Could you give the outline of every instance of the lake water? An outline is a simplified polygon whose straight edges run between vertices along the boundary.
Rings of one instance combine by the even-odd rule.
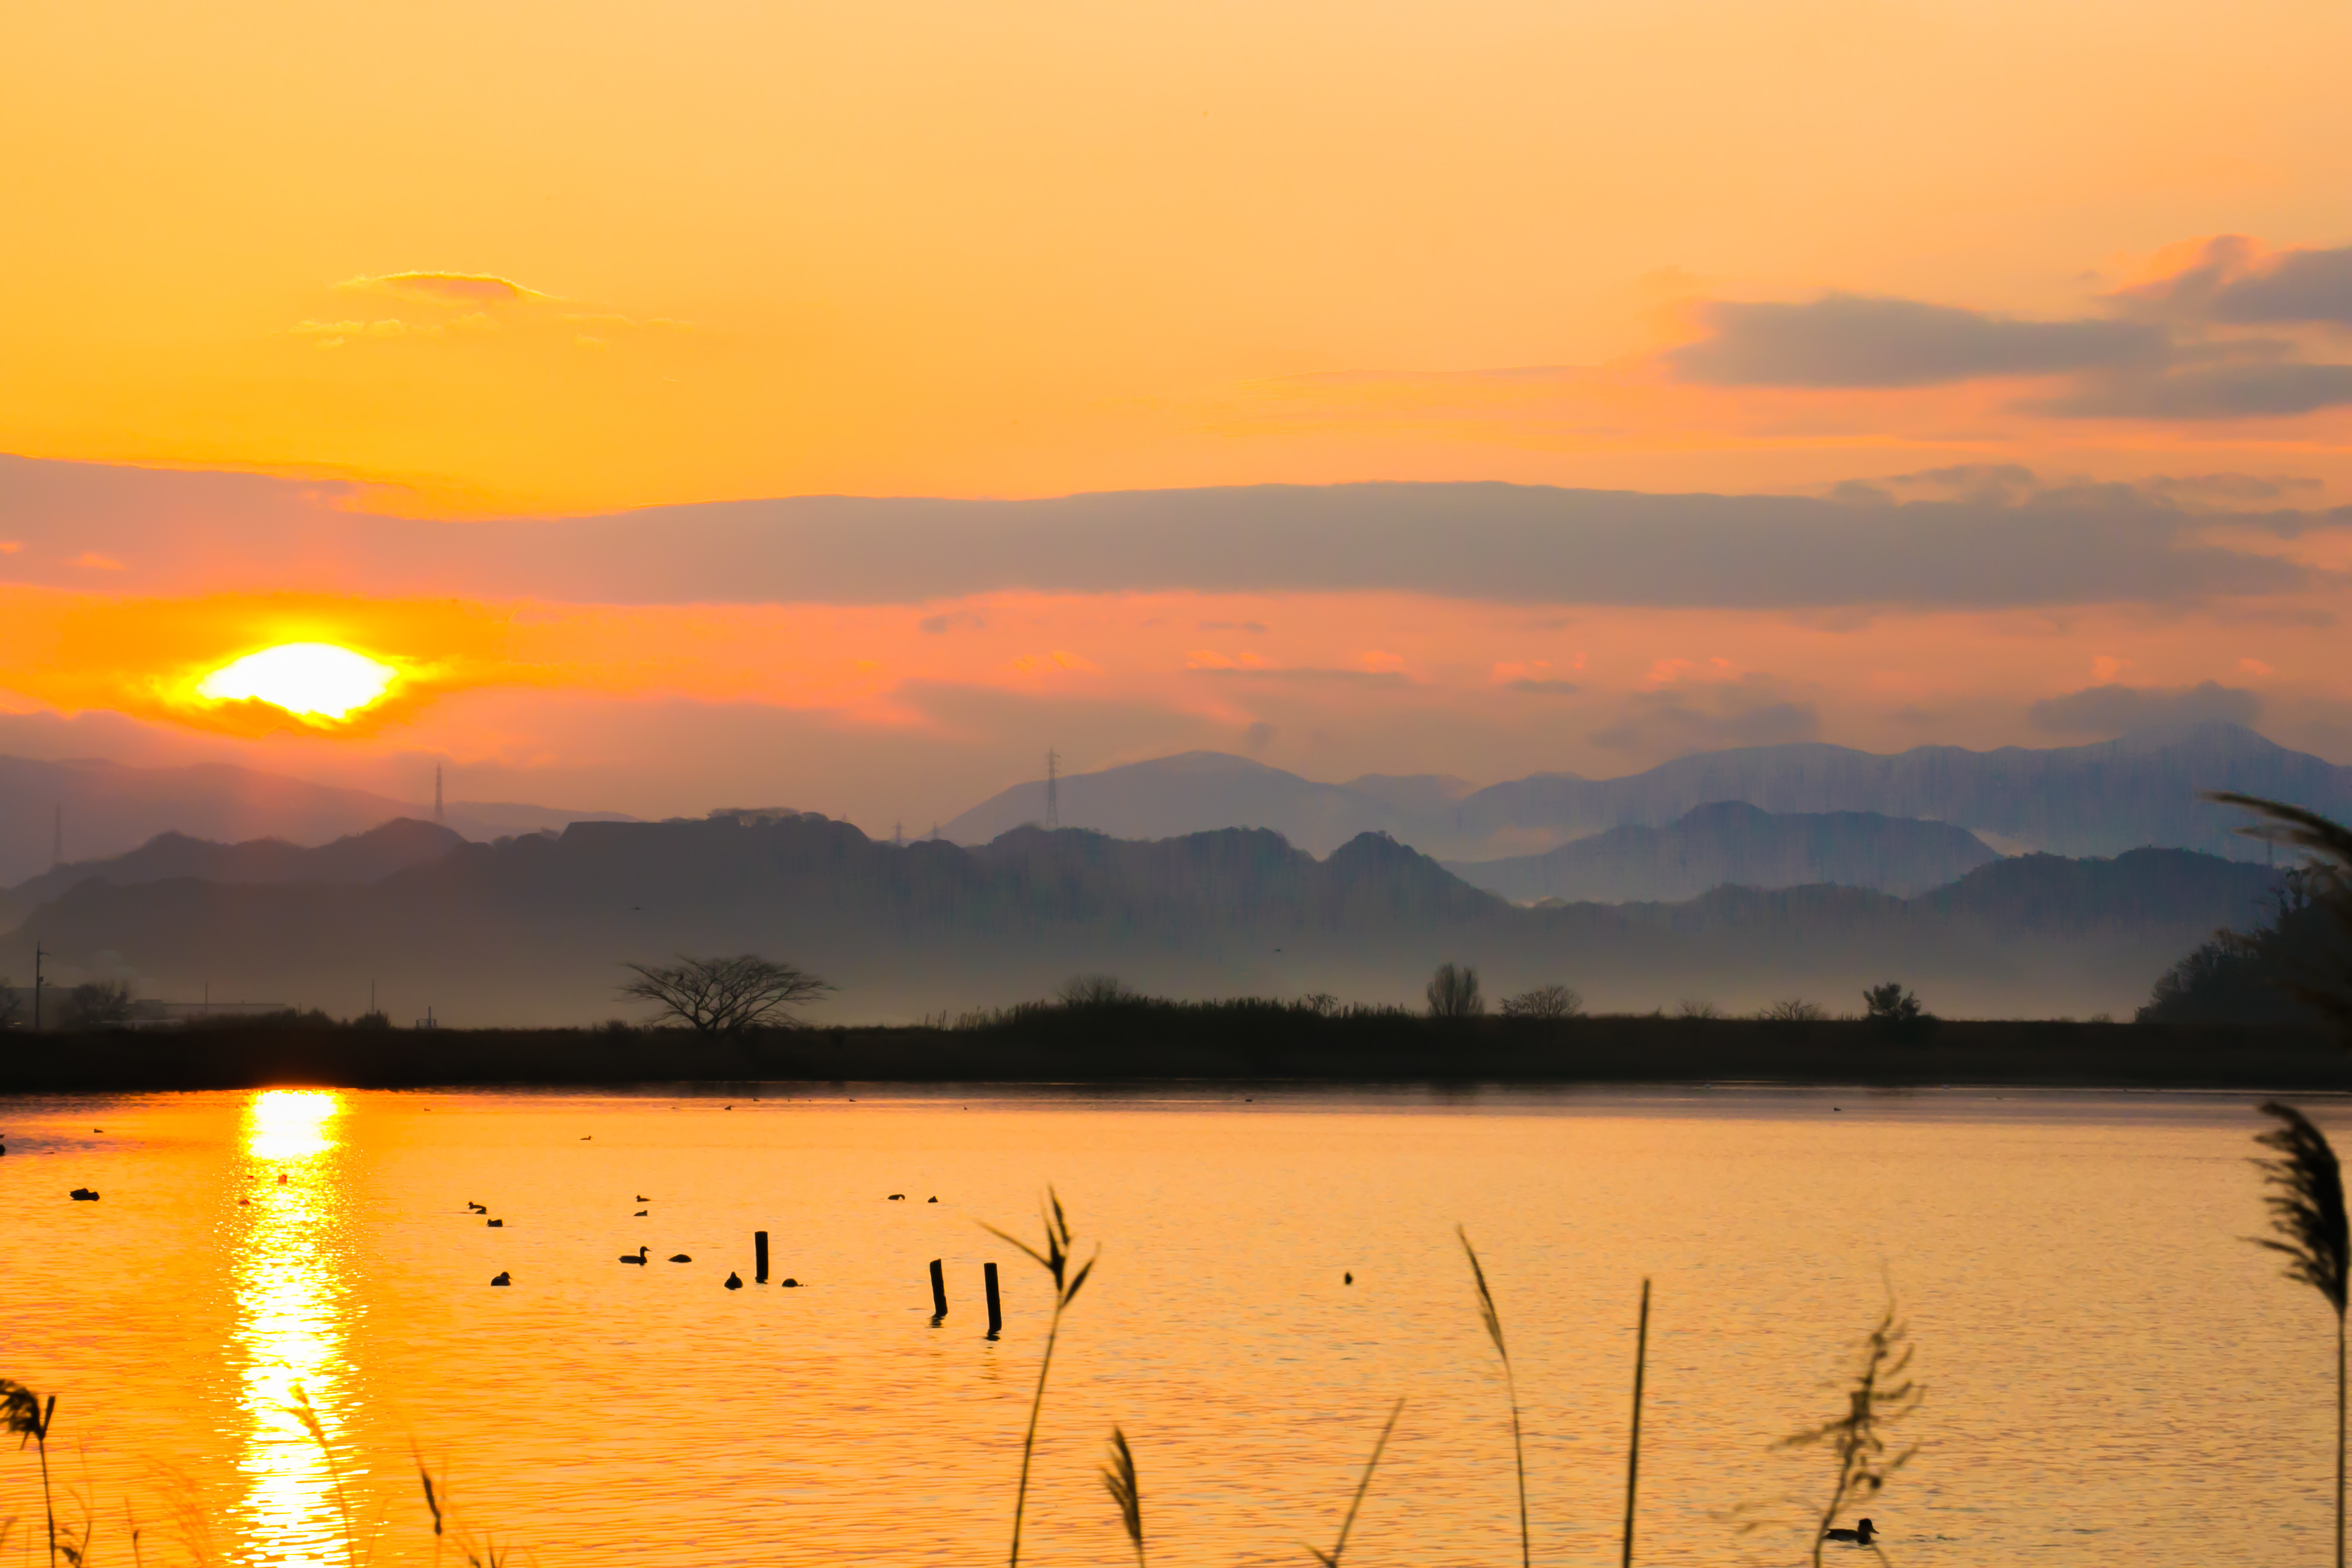
[[[1465,1223],[1486,1262],[1517,1368],[1537,1563],[1616,1563],[1639,1290],[1654,1281],[1637,1559],[1649,1563],[1796,1563],[1832,1477],[1826,1455],[1775,1450],[1777,1438],[1843,1412],[1834,1382],[1894,1286],[1908,1318],[1926,1401],[1893,1435],[1918,1456],[1867,1506],[1900,1564],[2317,1564],[2330,1552],[2334,1328],[2323,1301],[2242,1239],[2264,1226],[2244,1098],[1741,1091],[1437,1094],[786,1092],[750,1097],[295,1091],[0,1102],[0,1373],[59,1394],[51,1460],[70,1516],[95,1518],[94,1563],[144,1563],[400,1564],[495,1546],[542,1565],[1000,1562],[1050,1300],[1041,1272],[978,1222],[1035,1237],[1037,1194],[1052,1182],[1100,1266],[1066,1319],[1039,1434],[1024,1562],[1113,1564],[1132,1560],[1096,1471],[1115,1423],[1135,1446],[1154,1563],[1302,1563],[1331,1539],[1391,1403],[1406,1402],[1346,1559],[1361,1566],[1517,1562],[1508,1406],[1453,1227]],[[0,1449],[1,1563],[41,1559],[35,1457]],[[1006,1332],[986,1341],[980,1265],[1003,1265]],[[444,1485],[452,1533],[436,1542],[413,1453]],[[724,1290],[730,1268],[751,1279],[752,1231],[772,1233],[772,1282]],[[320,1416],[334,1469],[288,1409],[298,1384]],[[952,1310],[933,1327],[925,1264],[945,1259]]]

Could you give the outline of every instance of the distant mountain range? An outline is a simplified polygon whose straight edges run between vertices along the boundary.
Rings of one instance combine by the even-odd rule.
[[[1664,828],[1635,824],[1613,827],[1536,856],[1443,863],[1468,883],[1525,904],[1545,900],[1607,902],[1684,900],[1726,885],[1769,889],[1819,884],[1871,889],[1906,897],[1946,885],[2000,857],[1968,830],[1947,824],[1860,812],[1773,814],[1735,800],[1697,806]]]
[[[1362,834],[1319,860],[1267,831],[1234,828],[1141,843],[1082,831],[1017,829],[978,849],[934,840],[897,846],[814,816],[746,816],[658,824],[575,823],[562,834],[465,845],[365,885],[83,880],[0,940],[0,969],[26,976],[36,942],[58,955],[52,973],[131,973],[151,997],[272,997],[346,1016],[361,1011],[373,984],[400,1023],[426,1013],[457,1024],[584,1022],[627,1010],[614,993],[624,961],[751,951],[796,962],[842,987],[814,1020],[896,1020],[1045,995],[1075,973],[1113,973],[1138,988],[1176,996],[1335,994],[1417,1006],[1423,980],[1440,961],[1477,964],[1491,995],[1557,980],[1579,988],[1596,1009],[1645,1010],[1698,997],[1740,1011],[1791,994],[1852,1009],[1864,984],[1893,977],[1915,986],[1929,1006],[1958,1016],[2130,1014],[2165,967],[2219,926],[2257,920],[2275,879],[2263,868],[2180,850],[2138,850],[2108,860],[2030,856],[1995,861],[1913,900],[1856,888],[1721,889],[1685,902],[1515,907],[1391,838]]]
[[[40,905],[56,900],[80,883],[99,879],[121,887],[182,878],[234,885],[301,883],[366,884],[406,868],[436,859],[467,839],[447,826],[409,818],[397,819],[313,848],[270,838],[226,845],[173,832],[163,834],[125,855],[63,865],[0,892],[0,931],[16,925]]]
[[[1444,776],[1366,777],[1338,784],[1318,783],[1236,756],[1198,752],[1061,779],[1059,821],[1130,838],[1159,838],[1228,826],[1265,826],[1320,855],[1361,831],[1381,831],[1449,861],[1533,855],[1612,826],[1671,824],[1701,805],[1737,800],[1780,815],[1860,812],[1940,822],[1968,829],[2001,852],[2040,850],[2071,856],[2110,856],[2138,847],[2188,847],[2235,858],[2262,858],[2262,847],[2232,834],[2243,814],[2200,800],[2200,791],[2231,790],[2284,800],[2340,817],[2352,816],[2352,769],[2285,749],[2237,724],[2213,722],[2147,730],[2112,742],[2050,749],[1923,747],[1890,756],[1815,742],[1740,748],[1688,756],[1627,777],[1598,781],[1552,773],[1475,789]],[[944,837],[977,844],[1044,816],[1044,781],[1009,788],[945,825]]]
[[[52,868],[60,813],[67,858],[77,862],[124,854],[169,831],[221,843],[268,838],[313,846],[373,828],[396,818],[429,816],[429,805],[225,764],[145,769],[96,759],[52,763],[0,755],[0,886],[14,883]],[[460,801],[447,804],[446,825],[464,837],[483,840],[586,820],[631,820],[614,814],[521,805]]]

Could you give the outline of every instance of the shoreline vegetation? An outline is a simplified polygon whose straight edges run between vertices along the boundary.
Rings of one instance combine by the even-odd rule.
[[[239,1089],[289,1085],[377,1089],[705,1082],[1148,1084],[1187,1081],[1343,1084],[1726,1084],[2352,1090],[2352,1057],[2325,1026],[2192,1025],[2021,1020],[1737,1018],[1662,1016],[1430,1017],[1396,1010],[1251,1001],[1190,1003],[1129,996],[1077,1005],[1041,1003],[926,1026],[778,1027],[723,1035],[614,1023],[589,1028],[395,1030],[306,1014],[153,1029],[0,1035],[0,1094]]]

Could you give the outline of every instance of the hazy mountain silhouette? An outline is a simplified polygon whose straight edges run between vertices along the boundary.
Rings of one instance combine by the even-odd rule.
[[[1664,827],[1633,825],[1614,827],[1538,855],[1479,861],[1446,861],[1446,868],[1472,884],[1524,903],[1550,899],[1614,902],[1687,900],[1726,883],[1765,889],[1823,883],[1870,889],[1908,896],[1946,885],[1999,856],[1967,830],[1947,824],[1862,812],[1777,815],[1735,800],[1699,805]]]
[[[2144,846],[2195,848],[2240,859],[2260,858],[2262,848],[2232,835],[2243,814],[2200,800],[2200,791],[2226,789],[2291,802],[2338,816],[2352,815],[2352,770],[2281,747],[2238,724],[2212,722],[2146,730],[2116,741],[2048,749],[1923,747],[1890,756],[1813,742],[1730,749],[1688,756],[1630,776],[1601,781],[1549,773],[1448,796],[1439,781],[1368,778],[1346,784],[1319,784],[1238,757],[1199,752],[1062,779],[1060,821],[1143,839],[1230,826],[1267,826],[1318,854],[1362,830],[1387,831],[1429,853],[1457,861],[1528,855],[1622,824],[1665,826],[1706,803],[1736,800],[1778,814],[1864,812],[1953,824],[1983,837],[1996,848],[2101,857]],[[945,825],[946,837],[977,843],[1044,815],[1043,781],[1006,790]]]
[[[226,845],[174,832],[161,834],[135,850],[109,858],[75,862],[55,868],[0,892],[0,931],[15,926],[40,904],[53,900],[81,882],[100,879],[121,886],[188,877],[226,884],[320,883],[368,883],[410,866],[436,859],[466,839],[449,827],[412,818],[400,818],[313,848],[270,838]]]
[[[1042,996],[1075,973],[1108,972],[1144,990],[1178,996],[1336,994],[1416,1005],[1429,971],[1448,959],[1480,966],[1490,995],[1557,979],[1580,988],[1596,1008],[1645,1010],[1695,995],[1742,1009],[1793,994],[1851,1008],[1863,984],[1896,977],[1951,1015],[2129,1013],[2163,969],[2219,925],[2251,920],[2274,879],[2262,868],[2181,851],[2145,850],[2104,862],[2032,857],[1994,863],[1914,900],[1854,888],[1723,889],[1686,902],[1520,908],[1465,883],[1426,857],[1381,835],[1358,836],[1319,861],[1265,830],[1231,829],[1142,843],[1073,830],[1018,829],[976,850],[937,840],[894,846],[820,816],[748,816],[697,822],[573,825],[562,835],[465,846],[365,886],[233,885],[184,879],[125,886],[87,880],[0,940],[0,968],[26,973],[36,940],[60,955],[57,973],[102,964],[137,973],[149,996],[268,996],[345,1015],[362,1010],[373,981],[399,1021],[434,1012],[455,1023],[584,1022],[623,1011],[614,994],[622,961],[752,951],[798,963],[843,987],[815,1019],[882,1020]]]
[[[169,831],[222,843],[269,838],[313,846],[364,831],[397,818],[429,816],[431,805],[224,764],[144,769],[100,760],[51,762],[0,755],[0,886],[52,869],[57,811],[62,805],[66,855],[73,862],[121,855]],[[574,820],[628,820],[612,814],[521,805],[452,801],[446,811],[446,825],[464,837],[481,839],[564,826]]]

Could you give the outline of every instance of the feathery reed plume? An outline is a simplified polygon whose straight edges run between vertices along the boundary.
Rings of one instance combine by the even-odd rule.
[[[1466,1227],[1457,1224],[1457,1234],[1473,1271],[1482,1320],[1499,1355],[1504,1371],[1510,1410],[1517,1486],[1519,1528],[1521,1532],[1523,1568],[1528,1568],[1531,1555],[1520,1411],[1517,1398],[1514,1373],[1496,1308],[1479,1258],[1466,1234]]]
[[[1401,1397],[1394,1405],[1372,1451],[1339,1533],[1334,1548],[1328,1553],[1311,1546],[1307,1548],[1324,1568],[1339,1568],[1347,1541],[1384,1449],[1406,1402]]]
[[[2325,1135],[2302,1113],[2282,1102],[2269,1101],[2259,1109],[2281,1123],[2255,1140],[2277,1156],[2254,1162],[2264,1174],[2274,1237],[2252,1238],[2257,1245],[2287,1257],[2286,1278],[2316,1288],[2333,1310],[2337,1324],[2337,1415],[2336,1495],[2336,1562],[2342,1568],[2346,1560],[2346,1475],[2347,1453],[2346,1320],[2348,1279],[2352,1279],[2352,1235],[2348,1235],[2345,1192],[2339,1163]]]
[[[45,1404],[30,1388],[11,1380],[0,1379],[0,1431],[20,1436],[20,1451],[27,1440],[36,1445],[39,1458],[47,1524],[49,1559],[53,1568],[58,1552],[58,1531],[46,1445],[53,1422],[57,1395],[51,1394]]]
[[[1099,1256],[1099,1247],[1086,1263],[1072,1269],[1074,1259],[1072,1233],[1057,1194],[1049,1185],[1044,1205],[1045,1249],[1040,1251],[999,1228],[982,1224],[982,1227],[1032,1258],[1053,1278],[1055,1303],[1024,1439],[1008,1568],[1017,1568],[1026,1495],[1042,1402],[1062,1316],[1080,1290]]]
[[[1918,1452],[1916,1445],[1888,1460],[1883,1427],[1916,1409],[1925,1389],[1906,1376],[1914,1352],[1892,1292],[1881,1320],[1862,1343],[1851,1384],[1843,1385],[1847,1399],[1847,1413],[1834,1420],[1799,1431],[1774,1446],[1787,1450],[1827,1446],[1837,1460],[1836,1480],[1828,1504],[1814,1529],[1811,1563],[1817,1568],[1837,1512],[1848,1500],[1874,1494]]]
[[[1633,1384],[1625,1505],[1621,1546],[1621,1568],[1631,1568],[1633,1553],[1643,1401],[1651,1290],[1651,1279],[1643,1279],[1637,1326],[1637,1353]]]
[[[433,1522],[434,1546],[433,1564],[437,1568],[445,1534],[445,1518],[441,1501],[434,1479],[413,1437],[411,1444],[412,1455]]]
[[[2242,835],[2305,850],[2315,861],[2315,873],[2325,901],[2347,939],[2352,939],[2352,828],[2310,810],[2255,796],[2231,792],[2208,792],[2204,798],[2252,810],[2267,820],[2237,829]],[[2294,983],[2290,989],[2300,1001],[2331,1021],[2348,1046],[2352,1046],[2352,940],[2347,940],[2328,963],[2333,973],[2314,977],[2319,984]]]
[[[302,1384],[298,1382],[290,1384],[293,1403],[284,1408],[295,1416],[320,1449],[329,1472],[342,1524],[347,1563],[356,1566],[359,1548],[344,1487],[330,1441]]]
[[[1145,1549],[1139,1484],[1131,1449],[1120,1428],[1114,1426],[1111,1437],[1111,1458],[1100,1469],[1105,1487],[1119,1508],[1122,1523],[1133,1547],[1139,1568],[1145,1564]]]

